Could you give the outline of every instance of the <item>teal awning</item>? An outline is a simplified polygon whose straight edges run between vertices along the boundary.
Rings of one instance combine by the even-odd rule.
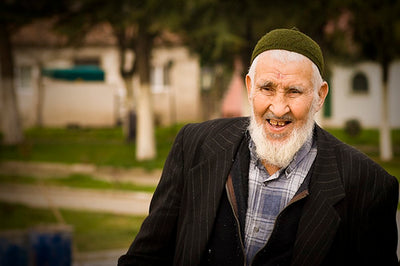
[[[55,69],[50,68],[42,70],[42,75],[48,77],[55,79],[59,79],[71,81],[79,80],[90,81],[104,81],[105,74],[103,70],[96,66],[76,66],[71,68],[65,69]]]

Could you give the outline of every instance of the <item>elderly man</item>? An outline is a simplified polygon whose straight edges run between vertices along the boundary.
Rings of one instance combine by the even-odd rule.
[[[324,63],[320,47],[310,38],[297,30],[279,29],[268,33],[260,39],[253,51],[251,68],[245,79],[252,113],[250,118],[221,119],[185,126],[178,135],[165,165],[161,179],[153,198],[149,215],[127,253],[119,259],[119,265],[307,265],[397,265],[396,248],[397,244],[396,213],[398,198],[398,185],[397,180],[363,154],[341,142],[315,124],[313,116],[321,109],[328,91],[328,85],[322,78]]]

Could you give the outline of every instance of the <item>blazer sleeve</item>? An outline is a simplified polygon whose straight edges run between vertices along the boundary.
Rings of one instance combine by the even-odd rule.
[[[183,143],[184,127],[178,134],[165,163],[160,181],[153,196],[150,206],[149,215],[144,221],[138,234],[129,249],[127,253],[119,258],[118,265],[172,265],[176,239],[177,222],[180,208],[183,183],[183,150],[182,152]]]
[[[396,221],[396,215],[398,203],[399,187],[397,179],[385,173],[385,175],[379,176],[381,184],[379,191],[370,191],[371,195],[374,195],[373,202],[369,205],[368,217],[366,226],[361,243],[365,261],[365,265],[398,265],[397,248],[398,235]]]

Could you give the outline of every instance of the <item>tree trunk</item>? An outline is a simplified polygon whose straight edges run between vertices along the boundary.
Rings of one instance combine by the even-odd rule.
[[[383,161],[389,161],[393,158],[392,141],[391,136],[391,132],[388,108],[389,110],[388,101],[388,82],[384,80],[383,84],[382,97],[381,117],[380,136],[380,159]]]
[[[126,112],[123,118],[123,130],[124,136],[127,142],[134,142],[136,135],[136,125],[134,100],[133,91],[133,79],[136,66],[136,62],[133,60],[128,60],[128,44],[134,45],[133,41],[127,34],[127,30],[125,29],[122,30],[114,26],[115,35],[118,41],[119,55],[119,67],[121,76],[124,82],[126,93],[125,97],[124,106]]]
[[[39,61],[37,65],[38,67],[37,86],[37,92],[36,111],[36,126],[39,127],[43,127],[43,114],[44,94],[44,88],[42,72],[43,64]]]
[[[155,139],[154,120],[150,82],[150,56],[152,49],[152,38],[143,28],[139,28],[139,32],[137,42],[135,54],[136,58],[140,81],[140,87],[138,91],[136,102],[137,118],[136,150],[136,159],[141,161],[155,158],[156,154]]]
[[[124,134],[126,141],[131,142],[135,141],[136,133],[136,122],[135,115],[136,117],[135,110],[133,92],[133,75],[127,75],[123,78],[126,90],[126,95],[124,105],[126,112],[124,119],[123,126]]]
[[[2,92],[2,119],[3,141],[5,145],[13,145],[21,143],[24,139],[18,111],[16,93],[15,94],[14,75],[14,66],[12,48],[10,40],[10,35],[5,25],[0,22],[0,59],[1,77],[0,77]]]
[[[152,108],[151,97],[150,85],[141,83],[140,87],[138,91],[137,106],[137,122],[136,155],[136,159],[140,161],[145,160],[151,159],[155,158],[156,154],[155,144],[154,129],[154,121]]]

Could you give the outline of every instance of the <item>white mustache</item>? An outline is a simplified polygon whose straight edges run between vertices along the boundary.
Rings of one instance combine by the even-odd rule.
[[[263,119],[265,120],[269,119],[267,120],[281,120],[293,122],[296,119],[290,114],[286,114],[280,117],[275,115],[271,112],[270,112],[263,114]]]

